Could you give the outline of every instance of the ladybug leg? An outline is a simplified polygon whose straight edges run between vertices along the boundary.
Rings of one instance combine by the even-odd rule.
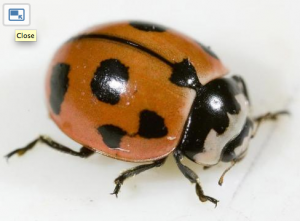
[[[284,115],[290,115],[290,113],[288,111],[284,110],[283,111],[279,111],[274,113],[268,113],[264,115],[256,117],[255,119],[254,117],[254,121],[256,124],[256,126],[251,137],[251,138],[255,137],[256,134],[262,122],[269,120],[270,120],[274,121],[278,119],[279,116]]]
[[[159,167],[163,165],[165,163],[166,159],[167,158],[164,158],[159,160],[152,162],[154,163],[148,164],[140,165],[127,170],[121,173],[114,181],[116,185],[114,190],[112,194],[111,192],[112,196],[114,193],[116,196],[117,197],[122,185],[123,185],[124,181],[129,178],[147,170],[151,169],[155,167]]]
[[[218,182],[219,185],[222,186],[224,179],[224,177],[229,170],[231,170],[231,169],[236,163],[236,161],[231,161],[231,163],[230,167],[227,168],[222,174]]]
[[[181,162],[183,158],[183,156],[180,150],[178,149],[177,148],[174,152],[174,157],[176,161],[178,167],[184,176],[192,183],[196,185],[196,192],[201,202],[204,202],[209,201],[215,204],[216,207],[217,205],[217,204],[219,201],[209,196],[204,195],[204,193],[202,187],[201,187],[199,178],[196,173],[189,168],[183,164]]]
[[[22,148],[17,149],[11,152],[5,156],[8,159],[14,155],[17,154],[20,156],[24,155],[27,151],[33,149],[31,148],[35,147],[38,142],[41,142],[52,148],[61,152],[69,154],[75,156],[86,158],[90,156],[95,152],[85,147],[82,147],[79,152],[77,152],[69,148],[54,141],[50,138],[45,136],[39,136],[38,138],[34,140],[24,147]]]
[[[238,157],[240,158],[235,159],[230,162],[231,164],[222,174],[218,182],[219,185],[222,186],[224,180],[224,176],[226,175],[228,171],[232,169],[232,166],[233,168],[236,164],[237,163],[241,161],[246,156],[246,152],[245,152],[240,156]]]

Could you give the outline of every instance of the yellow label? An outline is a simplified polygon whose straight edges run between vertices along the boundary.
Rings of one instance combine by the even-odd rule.
[[[15,41],[36,41],[37,39],[37,35],[36,30],[15,30]]]

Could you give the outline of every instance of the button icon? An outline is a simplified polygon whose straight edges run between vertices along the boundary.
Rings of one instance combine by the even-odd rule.
[[[9,21],[24,21],[25,17],[25,11],[24,9],[14,8],[13,9],[9,9]]]
[[[24,4],[19,3],[21,4],[4,4],[3,7],[3,24],[6,25],[19,25],[17,26],[24,25],[30,25],[30,5],[28,4]]]

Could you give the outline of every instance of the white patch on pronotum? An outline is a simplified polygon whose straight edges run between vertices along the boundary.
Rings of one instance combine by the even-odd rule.
[[[239,156],[245,152],[248,146],[249,142],[251,138],[252,130],[250,129],[247,135],[247,137],[244,137],[242,144],[234,149],[234,152],[236,156]]]
[[[229,120],[229,125],[224,134],[218,135],[216,131],[212,129],[208,134],[205,140],[204,145],[204,152],[196,154],[193,158],[196,163],[206,165],[214,165],[218,163],[220,159],[221,155],[223,149],[226,144],[240,133],[245,123],[249,113],[249,102],[243,94],[239,94],[235,96],[237,101],[241,107],[239,114],[228,114]],[[218,104],[218,101],[214,100],[214,104],[217,108]],[[242,149],[237,151],[241,151],[243,148]],[[246,142],[245,143],[246,146]]]

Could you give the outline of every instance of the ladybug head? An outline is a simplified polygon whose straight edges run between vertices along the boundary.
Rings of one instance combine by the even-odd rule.
[[[245,85],[243,81],[240,77],[235,76],[231,78],[222,78],[216,79],[203,86],[197,90],[197,95],[195,100],[188,120],[186,125],[186,129],[180,147],[183,153],[190,159],[197,163],[205,165],[212,165],[216,164],[221,160],[226,162],[240,157],[245,152],[250,135],[252,126],[252,123],[248,116],[249,114],[249,101]]]

